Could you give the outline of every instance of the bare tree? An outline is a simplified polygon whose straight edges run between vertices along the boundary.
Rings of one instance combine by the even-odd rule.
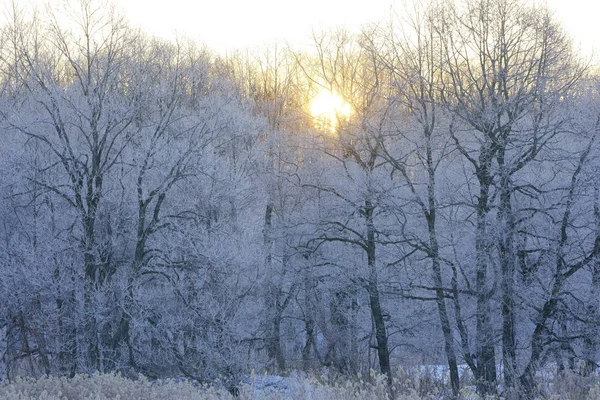
[[[339,113],[333,123],[333,137],[323,137],[324,152],[340,166],[349,179],[348,187],[343,189],[330,185],[310,185],[324,194],[340,201],[347,207],[349,215],[360,215],[361,226],[355,226],[348,217],[340,216],[340,221],[325,217],[321,224],[323,230],[317,241],[338,242],[357,247],[366,257],[366,276],[357,280],[355,284],[361,284],[368,294],[371,317],[373,321],[378,361],[381,372],[387,376],[390,387],[392,381],[389,344],[386,323],[388,318],[382,304],[377,256],[378,245],[397,243],[396,239],[387,235],[384,229],[378,229],[376,221],[385,208],[382,199],[388,189],[379,180],[385,169],[381,154],[389,107],[383,95],[388,88],[388,78],[379,60],[365,47],[372,32],[366,31],[356,39],[343,30],[329,34],[315,35],[314,39],[317,55],[314,66],[307,75],[315,86],[338,93],[351,107],[352,114],[347,120]],[[352,180],[364,181],[364,186],[353,187]],[[345,295],[357,296],[352,290],[348,290]]]
[[[459,396],[459,374],[451,323],[447,303],[449,285],[444,282],[443,264],[438,235],[438,210],[441,206],[436,186],[438,169],[448,166],[444,162],[451,150],[449,143],[450,118],[440,104],[442,96],[442,41],[436,28],[439,9],[415,4],[415,8],[407,13],[408,17],[396,24],[392,22],[378,33],[379,39],[368,44],[370,50],[390,72],[392,77],[389,101],[398,109],[394,119],[395,135],[397,139],[382,147],[382,155],[402,177],[419,209],[427,232],[427,239],[417,239],[407,238],[409,243],[413,243],[416,250],[422,251],[430,258],[434,292],[444,341],[444,347],[449,368],[453,396]],[[421,168],[425,173],[424,183],[419,178]],[[468,352],[465,358],[474,367]]]
[[[494,336],[490,318],[490,300],[494,290],[488,283],[490,252],[496,247],[499,258],[502,324],[502,355],[505,383],[509,392],[519,384],[516,380],[515,298],[514,293],[516,264],[515,235],[517,227],[514,206],[514,195],[519,185],[519,175],[553,137],[560,122],[553,117],[555,105],[580,75],[580,69],[573,63],[568,42],[546,10],[526,7],[515,0],[488,1],[467,1],[463,8],[457,7],[450,11],[438,29],[445,38],[444,65],[445,102],[451,111],[472,130],[474,136],[452,134],[453,139],[458,150],[473,167],[479,187],[476,207],[477,213],[476,260],[477,322],[477,375],[481,382],[480,389],[483,393],[494,391],[495,371]],[[494,198],[498,199],[496,218],[496,246],[490,241],[493,203]]]

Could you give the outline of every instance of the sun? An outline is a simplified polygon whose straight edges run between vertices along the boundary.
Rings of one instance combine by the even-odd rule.
[[[334,91],[324,89],[310,101],[310,112],[315,122],[315,126],[319,129],[329,131],[333,134],[337,129],[341,121],[349,120],[352,111],[350,105],[340,96]]]

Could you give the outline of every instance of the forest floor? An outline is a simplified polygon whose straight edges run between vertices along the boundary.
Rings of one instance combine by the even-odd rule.
[[[90,376],[80,375],[70,378],[60,377],[18,378],[8,382],[0,383],[0,399],[13,400],[78,400],[83,399],[106,400],[110,399],[133,400],[199,399],[206,400],[278,400],[299,399],[322,400],[366,400],[391,399],[385,377],[374,373],[363,379],[359,377],[353,380],[320,376],[311,377],[301,373],[293,373],[288,376],[266,375],[250,375],[245,377],[238,387],[234,396],[231,392],[217,386],[204,386],[185,380],[173,380],[151,381],[141,376],[135,380],[112,374],[94,374]],[[442,400],[451,398],[442,369],[429,366],[399,372],[394,379],[395,400]],[[582,377],[575,373],[543,381],[539,386],[540,392],[539,400],[560,400],[564,399],[591,400],[600,399],[600,378],[596,375],[589,377]],[[460,399],[467,400],[484,400],[475,392],[465,373]],[[486,397],[486,400],[501,400],[502,396]]]

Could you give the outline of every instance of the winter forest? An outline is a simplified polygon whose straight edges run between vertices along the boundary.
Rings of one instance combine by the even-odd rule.
[[[376,370],[390,382],[399,368],[423,365],[445,365],[448,372],[447,391],[458,397],[463,369],[469,370],[478,393],[526,399],[537,397],[540,370],[571,371],[583,376],[596,374],[600,343],[600,137],[600,74],[591,60],[581,55],[549,9],[516,0],[457,0],[423,2],[354,34],[340,29],[313,33],[309,51],[279,45],[218,56],[192,40],[162,41],[130,27],[117,9],[97,0],[76,0],[34,12],[14,1],[0,35],[0,376],[4,381],[20,376],[69,376],[99,372],[141,373],[150,379],[181,377],[206,384],[223,378],[232,386],[251,371],[284,374],[288,371],[331,371],[349,378]]]

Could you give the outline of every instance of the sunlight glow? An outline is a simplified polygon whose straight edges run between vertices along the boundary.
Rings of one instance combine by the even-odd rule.
[[[310,112],[318,129],[329,131],[334,134],[339,125],[339,123],[349,119],[352,113],[351,106],[343,98],[333,91],[323,90],[310,102]]]

